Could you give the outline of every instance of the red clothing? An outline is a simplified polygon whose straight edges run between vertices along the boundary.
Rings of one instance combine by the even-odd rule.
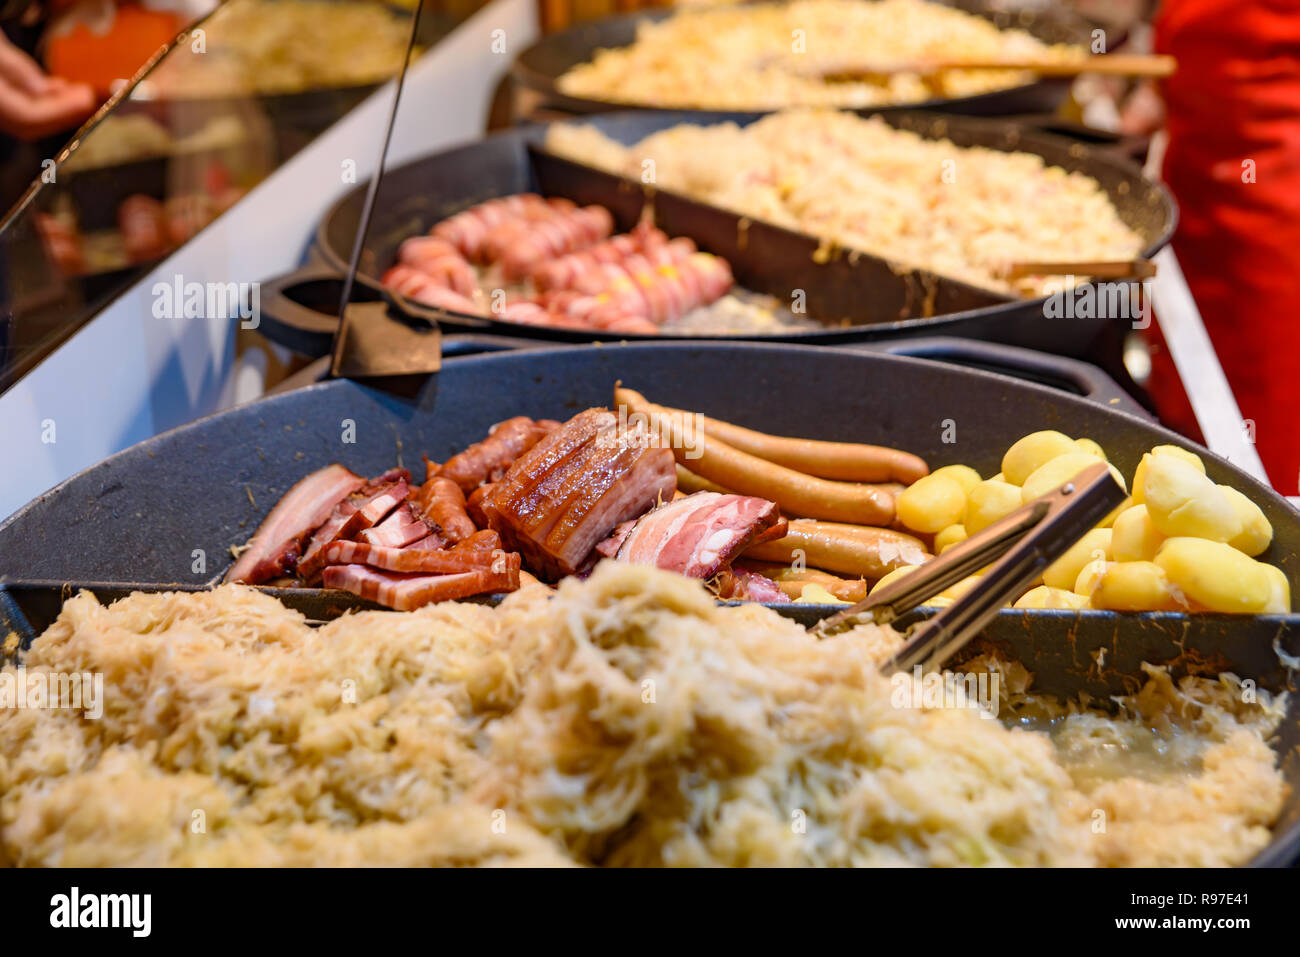
[[[1293,496],[1300,481],[1300,247],[1300,2],[1296,0],[1165,0],[1155,22],[1157,51],[1177,57],[1180,69],[1163,84],[1169,141],[1162,174],[1180,203],[1181,221],[1173,246],[1245,418],[1254,422],[1256,445],[1275,488]]]

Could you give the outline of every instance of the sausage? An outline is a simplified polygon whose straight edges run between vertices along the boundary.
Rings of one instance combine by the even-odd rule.
[[[490,232],[509,220],[547,214],[553,207],[536,194],[518,194],[484,202],[446,219],[435,225],[429,234],[446,240],[456,247],[464,257],[471,261],[481,260],[483,244]]]
[[[441,238],[430,236],[419,236],[405,240],[398,249],[398,262],[419,271],[455,292],[467,297],[472,296],[477,287],[475,275],[471,266],[452,244]]]
[[[608,210],[600,206],[590,205],[548,218],[526,223],[499,247],[504,276],[508,280],[518,280],[527,276],[540,263],[587,247],[609,236],[613,229],[613,219]]]
[[[787,565],[740,561],[735,567],[759,574],[775,582],[782,592],[792,599],[799,599],[806,584],[819,584],[839,600],[857,603],[865,599],[867,592],[867,582],[862,579],[845,579],[815,568],[793,568]]]
[[[643,414],[672,450],[678,462],[697,474],[743,495],[753,495],[777,503],[784,512],[816,518],[862,525],[887,525],[895,519],[893,495],[872,485],[834,482],[804,474],[746,453],[718,440],[702,429],[696,428],[694,419],[681,412],[674,412],[652,404],[635,391],[616,387],[615,403],[630,414]]]
[[[425,518],[437,525],[446,540],[454,544],[468,539],[478,530],[466,511],[466,500],[460,487],[450,478],[440,476],[428,480],[421,488],[418,503]]]
[[[399,264],[386,271],[381,280],[385,286],[420,304],[472,315],[480,315],[482,311],[478,304],[425,273],[406,265]]]
[[[494,487],[492,483],[486,483],[473,490],[468,496],[466,507],[467,513],[479,528],[486,528],[488,524],[487,517],[482,508],[482,501],[491,491]]]
[[[469,493],[486,481],[497,481],[514,461],[535,445],[549,430],[524,415],[506,420],[493,428],[487,438],[452,457],[442,466],[439,475],[452,481],[465,493]]]
[[[756,544],[745,550],[744,557],[774,562],[793,563],[798,550],[805,565],[837,572],[877,579],[898,567],[920,564],[932,557],[918,538],[890,529],[801,519],[790,522],[785,537],[780,540]]]
[[[601,264],[617,264],[629,255],[647,248],[648,234],[633,233],[616,235],[581,252],[573,253],[540,264],[533,269],[529,277],[536,289],[542,292],[563,289],[576,289],[575,283],[582,281],[586,277],[599,273]],[[667,237],[657,230],[652,230],[666,241]]]
[[[711,436],[741,451],[791,469],[827,479],[866,482],[884,482],[893,481],[910,484],[929,473],[928,465],[920,457],[892,448],[864,444],[835,442],[775,436],[700,415],[697,419],[700,428]],[[665,411],[679,415],[694,415],[685,411],[665,407]]]

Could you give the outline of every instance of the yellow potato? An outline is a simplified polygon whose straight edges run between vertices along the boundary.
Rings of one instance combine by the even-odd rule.
[[[1116,508],[1109,513],[1098,523],[1097,527],[1102,528],[1107,528],[1112,527],[1118,516],[1133,505],[1131,498],[1125,498]],[[1111,474],[1116,474],[1113,470]]]
[[[1161,567],[1150,561],[1128,561],[1110,563],[1102,573],[1091,595],[1091,601],[1094,608],[1121,611],[1181,611],[1185,607],[1178,599],[1165,571]]]
[[[906,565],[894,569],[878,580],[871,590],[874,591],[893,583],[922,566],[919,565]]]
[[[1011,446],[1003,457],[1001,471],[1008,483],[1020,485],[1037,469],[1052,459],[1065,454],[1079,451],[1074,441],[1059,431],[1045,430],[1026,435]]]
[[[1076,451],[1056,457],[1037,469],[1025,480],[1021,490],[1022,502],[1027,502],[1049,492],[1071,480],[1083,469],[1105,461],[1096,456]],[[1123,476],[1112,465],[1110,469],[1117,482],[1124,488]]]
[[[1075,444],[1080,451],[1095,455],[1100,458],[1108,461],[1108,458],[1100,445],[1092,439],[1084,437],[1075,440]]]
[[[1044,571],[1043,582],[1048,587],[1061,590],[1068,590],[1072,588],[1082,568],[1091,561],[1098,559],[1106,560],[1111,557],[1112,529],[1092,529],[1076,542],[1071,548]]]
[[[932,471],[931,476],[942,476],[953,479],[961,486],[964,493],[969,493],[970,489],[977,485],[981,480],[978,472],[969,466],[957,464],[942,467]]]
[[[1002,482],[1007,483],[1004,474],[1000,471],[990,478],[990,481]]]
[[[1073,592],[1091,599],[1107,569],[1109,562],[1104,559],[1095,559],[1084,565],[1080,571],[1073,585]]]
[[[1228,540],[1228,544],[1249,556],[1257,556],[1268,548],[1273,539],[1273,528],[1259,506],[1238,490],[1229,486],[1219,485],[1218,487],[1232,506],[1242,524],[1242,532]]]
[[[946,549],[968,538],[964,524],[953,524],[936,534],[934,541],[934,551],[936,555],[940,554]]]
[[[973,535],[1021,506],[1021,490],[1015,486],[1004,482],[988,480],[978,484],[968,493],[964,525],[968,535]]]
[[[836,598],[820,584],[810,583],[803,587],[799,598],[795,599],[794,603],[833,604],[842,604],[847,605],[852,603]]]
[[[1270,580],[1271,586],[1270,598],[1262,613],[1267,614],[1289,614],[1292,609],[1290,594],[1290,584],[1284,572],[1276,566],[1261,563]]]
[[[962,520],[966,509],[966,493],[956,479],[946,476],[933,474],[921,478],[899,494],[895,501],[898,518],[907,528],[924,533],[935,533]]]
[[[1085,597],[1066,590],[1041,585],[1031,589],[1019,598],[1012,606],[1018,609],[1067,609],[1078,610],[1090,607],[1089,600]]]
[[[1162,534],[1172,537],[1196,537],[1218,542],[1229,542],[1243,531],[1242,521],[1227,495],[1191,463],[1178,456],[1164,454],[1148,457],[1143,477],[1143,499],[1152,522]]]
[[[1134,504],[1142,504],[1144,501],[1142,489],[1145,472],[1148,461],[1154,457],[1163,455],[1176,457],[1191,464],[1204,475],[1205,469],[1203,462],[1196,454],[1177,446],[1169,445],[1160,445],[1152,448],[1150,452],[1144,454],[1135,471],[1132,485]]]
[[[939,597],[955,600],[979,583],[985,571],[981,571],[971,575],[959,581],[940,593]]]
[[[1147,505],[1136,505],[1126,509],[1116,518],[1112,527],[1111,552],[1113,559],[1119,562],[1152,561],[1166,537],[1156,528],[1149,515]]]
[[[1156,556],[1155,563],[1164,570],[1170,582],[1188,598],[1211,611],[1253,614],[1262,613],[1274,597],[1275,582],[1264,564],[1257,562],[1225,543],[1190,537],[1171,537],[1163,544]]]

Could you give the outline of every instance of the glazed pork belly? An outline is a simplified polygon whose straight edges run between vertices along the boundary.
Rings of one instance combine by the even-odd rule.
[[[582,412],[541,439],[474,503],[492,529],[499,533],[505,548],[521,552],[529,568],[551,581],[582,569],[595,546],[621,523],[642,514],[675,493],[676,471],[673,453],[640,423],[630,428],[608,409],[594,408]]]
[[[702,491],[664,503],[628,525],[622,526],[608,539],[597,546],[598,553],[629,563],[650,565],[700,579],[709,579],[728,568],[733,560],[754,542],[784,536],[787,524],[775,504],[762,498]]]

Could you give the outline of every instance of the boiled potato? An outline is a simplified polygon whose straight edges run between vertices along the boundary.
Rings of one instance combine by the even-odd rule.
[[[1092,529],[1077,541],[1064,555],[1048,566],[1043,575],[1043,582],[1048,587],[1060,590],[1070,590],[1074,585],[1083,567],[1091,561],[1098,559],[1105,560],[1111,558],[1112,529]]]
[[[1164,454],[1151,456],[1145,460],[1147,466],[1143,475],[1143,500],[1151,520],[1157,529],[1166,536],[1203,538],[1218,542],[1229,542],[1243,531],[1242,521],[1227,495],[1191,463],[1178,456]]]
[[[1122,512],[1115,520],[1112,527],[1111,554],[1116,562],[1152,561],[1166,537],[1155,526],[1151,519],[1146,505],[1134,505]]]
[[[1078,610],[1090,607],[1089,600],[1085,597],[1066,590],[1041,585],[1029,590],[1014,603],[1013,607],[1020,609],[1067,609]]]
[[[968,466],[959,464],[941,467],[932,472],[931,476],[942,476],[953,479],[961,486],[964,493],[969,493],[970,490],[982,480],[976,470]]]
[[[816,583],[809,583],[804,586],[799,597],[793,601],[796,603],[831,604],[842,604],[847,605],[852,603],[837,598],[828,591],[823,585]]]
[[[934,551],[936,555],[941,554],[946,549],[968,538],[964,524],[953,524],[936,534],[934,541]]]
[[[1073,585],[1073,592],[1091,599],[1098,587],[1110,563],[1105,558],[1098,558],[1087,562],[1080,571]]]
[[[1241,522],[1242,530],[1238,535],[1228,540],[1228,544],[1248,555],[1254,557],[1266,550],[1272,542],[1273,528],[1259,506],[1238,490],[1229,486],[1219,485],[1220,491],[1226,496]]]
[[[875,591],[900,579],[922,566],[919,565],[905,565],[892,570],[879,579],[876,583],[870,590]]]
[[[899,494],[896,499],[896,509],[898,518],[907,528],[924,533],[935,533],[962,520],[966,510],[966,493],[957,480],[946,475],[932,474],[921,478]]]
[[[954,600],[960,597],[981,581],[982,576],[985,570],[981,571],[971,575],[957,582],[940,593],[939,597]]]
[[[1058,431],[1046,430],[1026,435],[1011,446],[1002,459],[1002,473],[1008,483],[1022,485],[1033,472],[1052,459],[1068,453],[1077,452],[1078,448],[1072,439]]]
[[[1262,613],[1269,614],[1289,614],[1292,610],[1290,594],[1290,584],[1284,572],[1279,568],[1273,565],[1263,564],[1262,566],[1269,577],[1271,586],[1270,598]]]
[[[1100,445],[1092,439],[1084,437],[1075,440],[1075,444],[1079,451],[1095,455],[1100,458],[1108,461],[1108,458]]]
[[[968,535],[973,535],[1021,506],[1021,490],[1015,486],[1004,482],[988,480],[975,485],[967,496],[967,506],[963,523]]]
[[[1177,446],[1169,445],[1154,446],[1150,452],[1144,454],[1135,471],[1133,482],[1133,492],[1134,504],[1142,504],[1144,500],[1142,490],[1146,467],[1149,460],[1160,455],[1177,457],[1192,465],[1204,475],[1205,469],[1203,462],[1196,454]]]
[[[1155,563],[1164,570],[1170,582],[1184,593],[1186,597],[1211,611],[1253,614],[1262,613],[1274,599],[1275,582],[1265,566],[1225,543],[1190,537],[1171,537],[1162,545],[1155,558]]]
[[[1091,594],[1091,603],[1095,608],[1119,611],[1183,611],[1184,605],[1179,602],[1167,574],[1161,567],[1150,561],[1111,562],[1104,570]]]
[[[1021,490],[1021,502],[1026,502],[1052,491],[1072,479],[1082,470],[1098,463],[1104,463],[1104,460],[1086,453],[1076,451],[1058,456],[1036,469],[1025,481]],[[1123,476],[1112,465],[1110,469],[1117,482],[1124,488]]]
[[[1005,475],[1000,471],[990,478],[990,481],[1006,482]]]

